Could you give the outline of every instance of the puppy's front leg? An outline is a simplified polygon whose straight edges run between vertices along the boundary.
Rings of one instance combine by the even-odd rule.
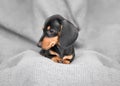
[[[50,59],[53,61],[58,63],[62,63],[62,59],[60,58],[58,53],[52,50],[49,50],[49,53],[54,56]]]

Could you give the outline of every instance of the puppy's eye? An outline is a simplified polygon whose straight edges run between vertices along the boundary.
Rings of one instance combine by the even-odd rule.
[[[55,33],[56,31],[54,29],[50,29],[50,33]]]
[[[49,37],[52,37],[57,35],[57,31],[53,29],[48,30],[46,33],[48,34],[45,34]]]

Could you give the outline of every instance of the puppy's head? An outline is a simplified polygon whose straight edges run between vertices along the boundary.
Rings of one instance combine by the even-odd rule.
[[[63,16],[58,15],[54,15],[50,17],[46,20],[46,21],[44,25],[43,32],[43,34],[38,44],[38,47],[39,45],[42,49],[46,50],[51,49],[49,48],[56,46],[54,45],[58,45],[62,47],[62,48],[66,48],[73,44],[77,38],[78,34],[78,30],[77,29],[73,24],[62,17]]]

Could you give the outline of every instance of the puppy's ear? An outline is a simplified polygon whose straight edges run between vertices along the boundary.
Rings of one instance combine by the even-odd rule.
[[[60,36],[59,40],[61,47],[66,48],[70,46],[74,43],[78,36],[78,31],[76,27],[70,22],[66,20],[63,20],[62,25]]]

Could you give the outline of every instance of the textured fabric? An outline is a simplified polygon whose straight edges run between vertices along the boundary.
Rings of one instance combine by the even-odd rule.
[[[120,84],[120,76],[119,68],[120,70],[120,65],[117,64],[117,62],[112,61],[104,56],[100,54],[93,51],[81,50],[82,51],[78,54],[80,57],[77,56],[77,57],[72,64],[68,65],[61,64],[55,63],[52,61],[46,58],[42,57],[37,53],[32,51],[26,51],[14,57],[8,61],[7,61],[3,64],[1,64],[0,79],[0,86],[81,86],[119,86]]]
[[[120,19],[119,17],[120,13],[119,9],[120,9],[120,0],[73,0],[75,1],[67,0],[27,0],[0,0],[0,86],[120,86],[120,28]],[[75,48],[76,56],[74,60],[70,65],[60,64],[54,62],[49,59],[44,57],[39,54],[40,49],[36,45],[42,33],[43,24],[46,18],[55,14],[59,14],[72,22],[76,27],[80,27],[79,37],[77,39]]]

